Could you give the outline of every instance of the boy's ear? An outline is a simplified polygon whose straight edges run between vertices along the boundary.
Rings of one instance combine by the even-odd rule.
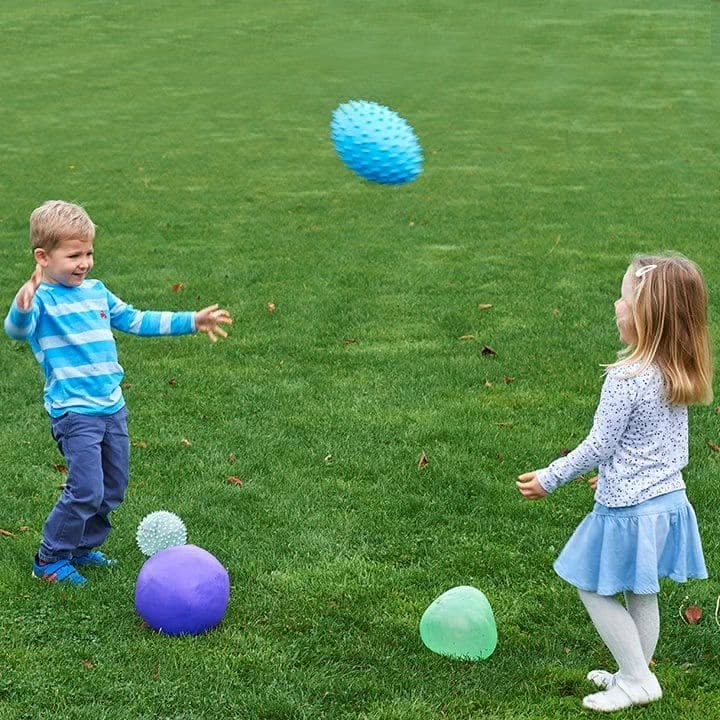
[[[48,254],[46,250],[42,248],[34,248],[33,254],[35,261],[43,267],[46,267],[48,263]]]

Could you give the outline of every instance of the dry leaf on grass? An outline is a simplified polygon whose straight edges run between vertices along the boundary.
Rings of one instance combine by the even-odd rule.
[[[243,481],[240,477],[236,476],[229,476],[228,475],[227,480],[228,483],[236,485],[240,487],[243,485]]]
[[[276,306],[274,303],[270,302],[269,301],[266,305],[267,310],[272,313],[273,312],[276,310]]]
[[[429,461],[424,451],[423,451],[419,459],[418,464],[418,469],[421,469],[425,467],[429,464]]]
[[[481,355],[486,356],[496,356],[497,352],[491,347],[487,345],[483,345],[482,349],[481,350]]]
[[[186,447],[190,447],[192,444],[192,442],[184,438],[183,438],[180,443],[182,446]]]
[[[474,335],[463,335],[458,338],[459,340],[464,341],[472,340],[474,339]]]
[[[147,448],[148,446],[147,442],[142,440],[140,441],[136,441],[132,442],[132,446],[134,447],[143,448]]]
[[[709,440],[707,440],[707,444],[710,449],[714,452],[720,452],[720,447],[716,444]]]
[[[52,467],[55,471],[62,473],[67,473],[68,469],[66,465],[62,464],[53,464]]]
[[[184,287],[185,287],[183,283],[176,283],[172,285],[172,293],[176,293],[184,289]]]
[[[490,309],[494,306],[491,304],[479,304],[478,307],[479,310],[485,310]]]
[[[686,609],[684,614],[688,624],[694,625],[698,623],[702,617],[703,612],[701,608],[695,605],[691,605]]]
[[[11,532],[7,530],[1,529],[0,530],[0,535],[7,537],[15,537],[14,533]]]

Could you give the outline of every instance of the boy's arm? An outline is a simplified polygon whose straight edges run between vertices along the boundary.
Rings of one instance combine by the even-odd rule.
[[[140,311],[125,303],[106,289],[110,314],[111,326],[125,332],[144,336],[175,335],[193,333],[197,331],[205,332],[213,342],[217,341],[216,333],[224,338],[227,334],[218,324],[231,324],[232,320],[228,312],[213,305],[196,312]]]
[[[586,471],[597,467],[600,463],[613,455],[626,428],[637,398],[637,384],[631,380],[621,377],[617,371],[611,371],[604,383],[599,404],[595,414],[593,426],[587,438],[573,451],[551,463],[547,468],[537,471],[537,481],[546,492],[550,492]]]
[[[27,340],[33,333],[37,324],[38,308],[34,302],[35,294],[41,282],[42,274],[42,268],[38,264],[31,277],[19,290],[14,299],[4,323],[5,332],[12,338],[16,340]]]
[[[111,327],[127,333],[145,336],[176,335],[187,334],[196,332],[194,312],[148,311],[137,310],[123,301],[105,288],[107,295]]]

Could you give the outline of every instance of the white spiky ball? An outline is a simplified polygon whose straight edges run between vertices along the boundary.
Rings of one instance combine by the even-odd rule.
[[[182,520],[176,514],[166,511],[156,511],[146,516],[139,524],[136,535],[138,545],[142,553],[149,556],[167,548],[185,544],[187,539],[187,530]]]

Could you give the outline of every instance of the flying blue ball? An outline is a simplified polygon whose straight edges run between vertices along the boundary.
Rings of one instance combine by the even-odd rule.
[[[224,616],[229,602],[230,584],[227,571],[212,554],[199,547],[190,544],[175,546],[159,551],[146,560],[138,576],[135,592],[135,603],[138,613],[150,627],[166,635],[194,635],[205,632],[220,623]]]
[[[331,136],[336,150],[343,161],[351,170],[368,180],[384,184],[402,184],[413,180],[421,173],[423,157],[418,140],[411,126],[400,115],[386,107],[371,101],[352,101],[340,105],[334,112],[331,124]]]

